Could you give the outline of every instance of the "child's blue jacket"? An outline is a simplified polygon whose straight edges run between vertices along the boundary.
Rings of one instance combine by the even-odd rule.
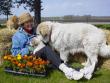
[[[21,54],[22,56],[25,55],[29,54],[29,50],[28,47],[31,40],[35,35],[34,31],[33,34],[30,34],[26,33],[22,27],[19,27],[18,31],[13,35],[12,40],[12,46],[11,51],[12,55],[16,56],[17,54]]]

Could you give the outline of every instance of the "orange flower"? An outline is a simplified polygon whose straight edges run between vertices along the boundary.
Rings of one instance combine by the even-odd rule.
[[[43,65],[43,61],[39,61],[40,66],[42,63]]]
[[[32,67],[33,63],[28,61],[26,64],[27,66]]]
[[[35,65],[39,65],[39,62],[37,60],[33,62]]]
[[[41,60],[43,59],[40,58],[36,59],[33,63],[36,65],[45,65],[49,63],[49,61]]]
[[[28,60],[32,60],[33,58],[34,57],[30,55],[29,57],[28,55]]]
[[[14,60],[11,62],[16,65],[20,64],[19,63],[18,61]]]
[[[25,67],[25,64],[23,62],[20,67],[23,68]]]
[[[23,57],[24,60],[27,60],[28,58],[27,54],[26,56],[25,54]]]
[[[20,67],[21,65],[21,63],[17,63],[19,64],[16,66]]]
[[[13,58],[10,56],[8,56],[7,59],[10,60]]]
[[[18,65],[19,63],[20,62],[16,61],[15,64]]]

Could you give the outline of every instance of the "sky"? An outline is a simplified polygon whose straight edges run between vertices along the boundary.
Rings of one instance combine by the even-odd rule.
[[[79,16],[85,15],[100,16],[110,16],[110,0],[42,0],[43,3],[42,4],[43,8],[42,6],[43,9],[41,13],[41,16],[44,17],[57,16],[72,15],[81,15]],[[18,9],[17,7],[12,9],[12,13],[15,15],[19,16],[21,13],[25,12],[29,12],[29,10],[25,10],[23,7],[23,5],[21,5]],[[31,13],[32,15],[34,14],[32,13]]]

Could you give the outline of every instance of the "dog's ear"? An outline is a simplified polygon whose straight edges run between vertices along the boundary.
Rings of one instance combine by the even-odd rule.
[[[40,34],[44,37],[49,34],[49,26],[44,23],[41,23],[39,26],[39,30]]]

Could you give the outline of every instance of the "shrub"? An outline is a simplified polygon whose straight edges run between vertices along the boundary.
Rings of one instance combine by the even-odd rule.
[[[110,24],[96,24],[98,25],[94,25],[97,26],[99,28],[106,29],[110,30]]]

